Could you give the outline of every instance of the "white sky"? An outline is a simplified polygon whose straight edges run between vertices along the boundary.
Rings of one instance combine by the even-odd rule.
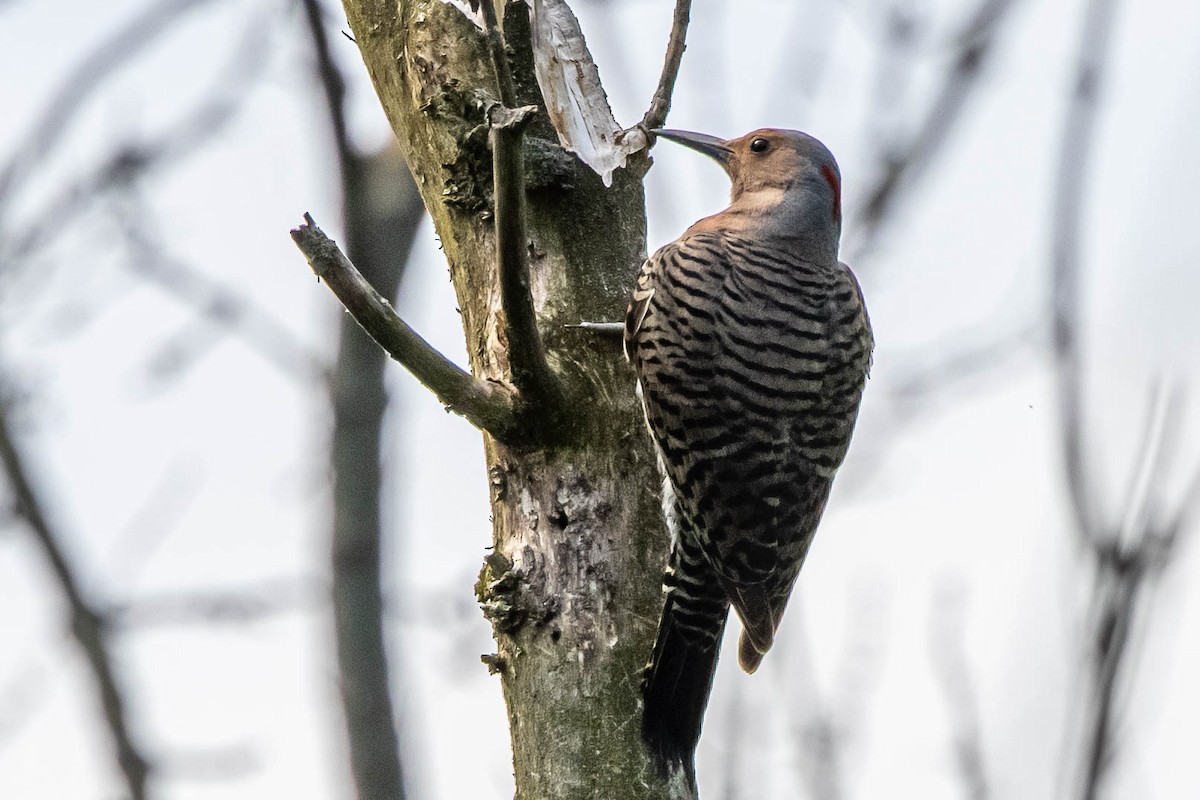
[[[705,797],[720,796],[731,702],[744,705],[740,775],[747,797],[798,797],[794,736],[778,709],[803,720],[809,677],[852,729],[842,777],[849,796],[959,797],[946,700],[931,664],[931,632],[961,619],[968,669],[979,699],[986,764],[995,797],[1057,797],[1078,630],[1078,589],[1058,458],[1053,377],[1044,346],[1026,349],[990,375],[901,406],[891,399],[911,366],[1023,325],[1045,321],[1050,201],[1060,125],[1078,36],[1080,1],[1020,4],[961,130],[870,261],[859,266],[878,338],[876,361],[857,437],[775,652],[754,678],[721,668],[699,757]],[[54,515],[93,596],[126,603],[174,592],[314,579],[324,573],[327,502],[322,461],[329,412],[308,383],[282,372],[235,335],[216,334],[216,342],[175,378],[155,379],[147,366],[179,335],[208,330],[189,306],[129,273],[109,216],[99,207],[66,230],[61,244],[0,287],[0,355],[31,397],[21,432]],[[334,236],[340,234],[320,102],[307,72],[307,43],[295,9],[280,0],[238,4],[212,0],[132,63],[84,107],[63,145],[0,225],[0,242],[30,222],[71,177],[119,144],[154,136],[196,103],[257,19],[254,46],[267,54],[264,77],[227,131],[201,153],[140,187],[171,254],[240,291],[306,347],[327,358],[338,311],[286,236],[307,210]],[[1121,4],[1085,222],[1091,463],[1107,513],[1118,512],[1151,378],[1170,366],[1182,384],[1194,380],[1200,339],[1197,205],[1200,5],[1184,0],[1146,0]],[[511,797],[506,721],[498,687],[476,658],[492,649],[488,627],[472,606],[471,585],[490,537],[480,436],[437,404],[397,368],[389,376],[397,403],[391,426],[393,662],[419,798]],[[248,625],[151,627],[122,638],[121,666],[145,749],[178,765],[156,785],[171,800],[348,797],[327,616],[307,606]],[[732,11],[699,2],[670,125],[730,136],[764,125],[806,128],[839,155],[849,207],[869,180],[876,27],[866,0],[813,0],[805,14],[831,32],[820,91],[806,98],[804,75],[780,75],[781,58],[797,44],[796,4],[753,0]],[[39,555],[15,526],[0,536],[0,798],[111,798],[117,787],[88,682]],[[1160,589],[1122,728],[1112,796],[1165,798],[1194,796],[1200,642],[1196,547],[1187,547]],[[71,67],[142,4],[36,3],[0,3],[0,160],[6,161]],[[609,19],[578,9],[619,120],[639,119],[653,86],[672,9],[663,1],[619,4]],[[648,183],[652,249],[722,204],[728,187],[717,169],[690,152],[660,148]],[[425,229],[399,304],[411,323],[460,362],[464,359],[453,298],[431,230]],[[898,118],[913,120],[944,65],[935,44],[954,28],[961,2],[925,3],[937,32]],[[378,145],[388,134],[351,43],[334,38],[352,81],[358,139]],[[1193,396],[1175,445],[1186,469],[1200,451]]]

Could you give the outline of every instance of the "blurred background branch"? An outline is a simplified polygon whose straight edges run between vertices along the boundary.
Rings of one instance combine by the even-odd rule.
[[[389,666],[382,584],[384,423],[389,404],[384,382],[387,354],[371,340],[350,315],[342,315],[330,388],[333,414],[329,461],[332,476],[333,516],[330,543],[331,586],[340,692],[352,774],[359,800],[396,800],[410,796],[403,767]],[[425,210],[409,171],[393,146],[376,155],[359,154],[350,141],[344,78],[333,57],[326,18],[318,0],[303,0],[303,7],[337,161],[349,258],[384,298],[395,298]]]
[[[1110,40],[1118,4],[1115,0],[1091,0],[1085,6],[1072,90],[1063,126],[1053,206],[1052,283],[1053,344],[1057,365],[1062,460],[1076,537],[1083,560],[1080,571],[1087,588],[1082,666],[1085,673],[1077,703],[1081,713],[1072,778],[1074,796],[1084,800],[1101,797],[1118,755],[1117,728],[1121,699],[1130,693],[1138,627],[1144,629],[1153,610],[1148,595],[1173,560],[1182,529],[1173,525],[1159,527],[1159,520],[1180,518],[1180,511],[1163,513],[1161,488],[1167,481],[1163,456],[1164,441],[1176,439],[1170,410],[1178,401],[1160,381],[1153,390],[1120,522],[1106,522],[1100,508],[1093,465],[1097,448],[1089,447],[1085,387],[1083,231],[1087,211],[1088,177],[1097,135],[1097,125],[1110,57]],[[1180,509],[1193,501],[1185,494]]]
[[[842,250],[850,263],[862,265],[876,246],[876,241],[894,215],[894,208],[938,158],[944,154],[948,139],[956,129],[969,102],[979,93],[990,57],[1007,16],[1017,4],[1016,0],[982,0],[957,37],[950,67],[921,119],[917,120],[907,141],[886,143],[881,148],[884,158],[877,171],[877,175],[848,215],[855,223]],[[893,16],[892,31],[903,43],[911,34],[907,20]]]
[[[162,35],[178,24],[186,12],[204,5],[210,0],[160,0],[149,5],[131,21],[82,59],[58,89],[50,102],[17,147],[16,152],[0,171],[0,219],[15,195],[53,151],[60,139],[88,99],[104,87],[113,74],[139,56]]]
[[[70,629],[84,655],[95,684],[113,746],[116,763],[124,779],[131,800],[146,800],[150,765],[136,741],[129,722],[128,703],[121,679],[117,674],[111,638],[107,623],[87,597],[64,549],[62,535],[55,530],[43,502],[32,485],[24,456],[14,438],[7,404],[0,401],[0,456],[17,511],[51,567],[51,572],[70,611]]]
[[[969,665],[965,640],[966,619],[967,615],[965,588],[952,581],[945,581],[935,588],[931,603],[930,650],[936,678],[944,693],[945,705],[951,721],[951,747],[962,787],[962,796],[968,800],[987,800],[991,795],[983,746],[978,693]]]

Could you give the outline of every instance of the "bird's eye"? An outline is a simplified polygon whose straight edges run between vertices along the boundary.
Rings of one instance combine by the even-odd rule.
[[[760,137],[753,140],[750,145],[750,150],[755,153],[761,153],[766,151],[769,147],[769,140]]]

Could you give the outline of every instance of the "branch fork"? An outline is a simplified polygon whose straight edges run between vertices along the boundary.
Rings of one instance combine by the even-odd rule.
[[[482,12],[489,56],[495,73],[499,101],[486,110],[493,161],[493,214],[496,245],[496,267],[512,388],[476,378],[449,361],[407,325],[361,275],[350,261],[306,214],[304,224],[292,231],[292,237],[319,278],[323,279],[368,334],[421,381],[449,408],[504,442],[544,440],[559,430],[565,406],[561,385],[548,364],[531,290],[528,235],[526,231],[522,135],[537,111],[537,106],[518,106],[515,85],[494,3],[487,0],[471,4]],[[642,121],[627,132],[639,131],[648,140],[646,130],[663,124],[681,61],[691,4],[690,0],[677,0],[663,71],[652,104]]]
[[[305,223],[290,233],[318,278],[325,282],[370,337],[436,395],[449,411],[459,413],[477,427],[508,443],[531,438],[528,419],[537,419],[544,432],[560,399],[558,384],[547,363],[530,288],[527,238],[524,221],[524,186],[521,135],[537,110],[536,106],[512,107],[500,102],[488,109],[494,176],[494,213],[498,272],[512,386],[476,378],[447,359],[400,318],[388,301],[380,295],[306,212]]]
[[[307,213],[304,224],[292,231],[292,237],[319,278],[323,279],[364,330],[437,396],[448,409],[461,414],[475,426],[506,442],[542,437],[553,425],[562,402],[558,382],[549,367],[538,328],[530,283],[525,211],[522,134],[537,111],[537,106],[516,106],[514,82],[505,55],[506,49],[491,2],[481,2],[491,55],[496,72],[500,101],[487,109],[493,158],[496,260],[512,387],[479,379],[464,371],[431,346],[398,316],[388,301],[375,291],[338,247],[317,226]]]

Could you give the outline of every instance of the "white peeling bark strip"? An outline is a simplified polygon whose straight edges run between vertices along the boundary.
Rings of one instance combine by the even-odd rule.
[[[587,47],[577,19],[564,0],[525,0],[532,6],[533,48],[537,79],[547,106],[547,112],[557,132],[562,146],[574,152],[610,186],[614,170],[625,165],[627,156],[645,147],[645,137],[637,129],[625,133],[613,116],[595,64]]]
[[[481,12],[477,8],[473,10],[468,0],[442,0],[442,2],[457,8],[462,12],[464,16],[474,23],[480,30],[484,30],[484,25]]]

